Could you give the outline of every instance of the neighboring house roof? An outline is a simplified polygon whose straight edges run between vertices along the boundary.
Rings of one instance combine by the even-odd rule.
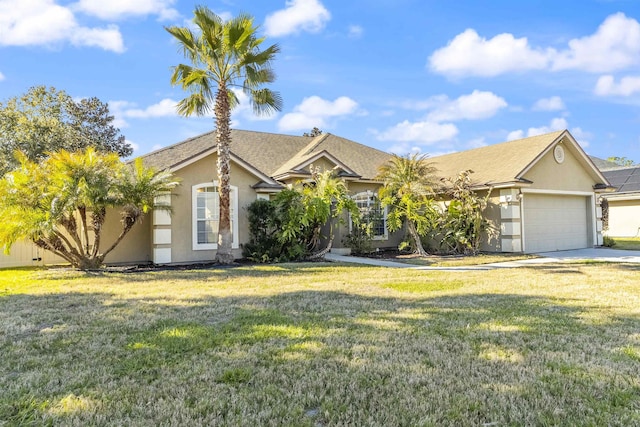
[[[616,169],[621,167],[617,163],[613,162],[593,156],[589,156],[592,161],[595,165],[600,171],[603,171],[611,169]]]
[[[615,169],[606,170],[602,172],[612,185],[617,188],[616,193],[640,192],[640,166],[634,166],[630,167],[619,167]]]
[[[471,177],[476,186],[507,186],[519,184],[525,185],[531,183],[523,177],[533,166],[559,142],[563,142],[571,151],[596,182],[599,182],[606,186],[608,184],[606,179],[580,147],[568,131],[564,130],[482,147],[470,150],[435,157],[431,159],[438,171],[438,175],[450,178],[454,177],[461,171],[470,169],[474,172]]]
[[[274,177],[288,173],[294,173],[321,157],[327,158],[344,169],[343,175],[371,179],[375,178],[379,166],[389,159],[390,154],[332,134],[323,134],[317,137],[295,136],[233,129],[231,133],[232,142],[230,148],[232,157],[268,177]],[[215,130],[142,156],[145,165],[163,169],[177,169],[204,156],[216,152]]]

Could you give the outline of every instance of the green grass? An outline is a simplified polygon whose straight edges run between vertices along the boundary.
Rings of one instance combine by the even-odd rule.
[[[0,425],[285,425],[308,426],[359,425],[477,426],[482,425],[640,425],[640,307],[639,266],[610,264],[545,265],[534,268],[460,272],[406,270],[315,263],[194,270],[91,274],[62,270],[0,270]]]
[[[613,238],[615,244],[612,249],[633,250],[640,250],[640,237],[629,238],[617,237]]]

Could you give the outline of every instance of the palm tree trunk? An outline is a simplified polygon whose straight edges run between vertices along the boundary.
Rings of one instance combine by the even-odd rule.
[[[407,219],[407,228],[410,235],[414,241],[415,247],[415,253],[419,254],[419,255],[424,257],[428,256],[422,244],[421,239],[417,231],[413,222]]]
[[[219,182],[218,186],[219,196],[219,207],[220,211],[219,215],[218,246],[215,260],[219,263],[224,264],[228,264],[233,263],[234,258],[232,252],[232,237],[230,215],[230,152],[229,148],[231,140],[230,129],[230,108],[227,89],[223,82],[221,83],[216,94],[215,114],[216,120],[216,138],[218,159],[217,162],[217,171]]]

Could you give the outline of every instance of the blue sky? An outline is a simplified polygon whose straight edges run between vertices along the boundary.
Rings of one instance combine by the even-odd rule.
[[[254,16],[269,44],[278,43],[282,49],[273,66],[279,78],[271,88],[280,92],[284,100],[284,111],[267,118],[254,116],[244,103],[232,115],[235,128],[300,135],[314,127],[384,150],[403,154],[415,150],[434,155],[453,152],[560,129],[568,128],[588,153],[599,157],[624,156],[640,162],[640,4],[635,0],[495,1],[361,0],[231,0],[194,2],[179,0],[0,0],[0,101],[23,94],[33,85],[54,86],[77,98],[95,96],[108,103],[123,134],[140,155],[213,129],[212,118],[177,117],[174,106],[186,94],[168,83],[172,66],[185,61],[164,26],[189,24],[195,6],[202,3],[225,18],[244,11]]]

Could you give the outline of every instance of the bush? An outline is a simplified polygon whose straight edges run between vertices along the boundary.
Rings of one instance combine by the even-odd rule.
[[[347,236],[343,238],[343,243],[348,247],[349,247],[354,255],[368,254],[373,252],[374,250],[372,243],[373,242],[371,229],[373,224],[361,222],[352,224],[352,230]]]
[[[615,241],[612,237],[607,236],[603,236],[603,242],[602,246],[608,247],[612,247],[615,246],[616,242]]]

